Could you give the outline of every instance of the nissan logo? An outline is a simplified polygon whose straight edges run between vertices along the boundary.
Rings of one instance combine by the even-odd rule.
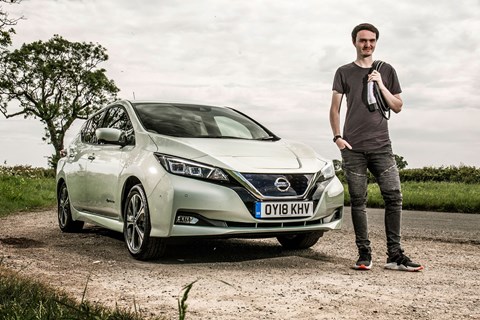
[[[289,181],[285,178],[284,177],[280,177],[278,178],[277,178],[274,184],[275,187],[281,192],[286,192],[290,187],[291,186]]]

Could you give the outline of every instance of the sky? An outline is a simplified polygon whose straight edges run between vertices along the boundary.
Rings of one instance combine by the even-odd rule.
[[[393,115],[389,124],[394,153],[403,157],[411,168],[450,166],[480,166],[480,0],[409,0],[397,1],[371,0],[367,2],[348,0],[181,0],[146,0],[142,1],[120,0],[24,0],[18,5],[0,4],[13,17],[24,16],[15,27],[12,49],[38,40],[47,41],[57,34],[70,41],[98,43],[107,49],[109,59],[101,65],[120,89],[118,97],[122,99],[153,100],[227,106],[233,107],[256,119],[282,138],[305,142],[327,159],[341,159],[340,153],[333,142],[328,113],[330,107],[333,76],[338,67],[355,60],[356,53],[349,34],[355,25],[365,22],[373,23],[381,32],[373,58],[388,62],[395,67],[402,87],[403,111]],[[18,118],[6,119],[0,114],[0,164],[48,167],[47,157],[53,153],[53,147],[42,141],[44,130],[39,120]],[[81,124],[78,120],[68,132],[65,142],[69,143]]]

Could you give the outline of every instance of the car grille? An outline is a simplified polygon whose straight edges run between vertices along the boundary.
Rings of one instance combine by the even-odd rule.
[[[259,193],[264,197],[302,197],[306,192],[314,175],[312,174],[260,174],[242,173],[243,178]]]

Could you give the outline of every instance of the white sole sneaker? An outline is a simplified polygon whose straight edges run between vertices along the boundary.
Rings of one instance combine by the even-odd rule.
[[[386,263],[384,266],[385,269],[393,270],[404,271],[415,272],[423,270],[425,268],[422,266],[414,267],[410,266],[406,266],[402,264],[397,264],[396,262],[392,262],[390,263]]]
[[[362,264],[360,265],[355,264],[353,267],[355,270],[370,270],[372,268],[373,264],[371,261],[369,265]]]

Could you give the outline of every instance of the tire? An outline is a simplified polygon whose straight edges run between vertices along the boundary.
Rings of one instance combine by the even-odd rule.
[[[151,225],[147,199],[143,187],[139,184],[131,188],[127,197],[124,208],[124,237],[128,251],[136,260],[150,260],[158,258],[164,255],[166,247],[166,240],[163,238],[158,238],[150,237]]]
[[[304,249],[309,248],[314,245],[318,242],[319,238],[323,236],[323,231],[313,232],[297,234],[286,235],[278,236],[277,239],[280,243],[285,249]]]
[[[58,222],[60,229],[64,232],[75,233],[81,231],[84,225],[84,221],[77,221],[73,220],[71,212],[71,206],[67,187],[65,183],[62,183],[59,190],[57,198],[58,200],[57,202]]]

